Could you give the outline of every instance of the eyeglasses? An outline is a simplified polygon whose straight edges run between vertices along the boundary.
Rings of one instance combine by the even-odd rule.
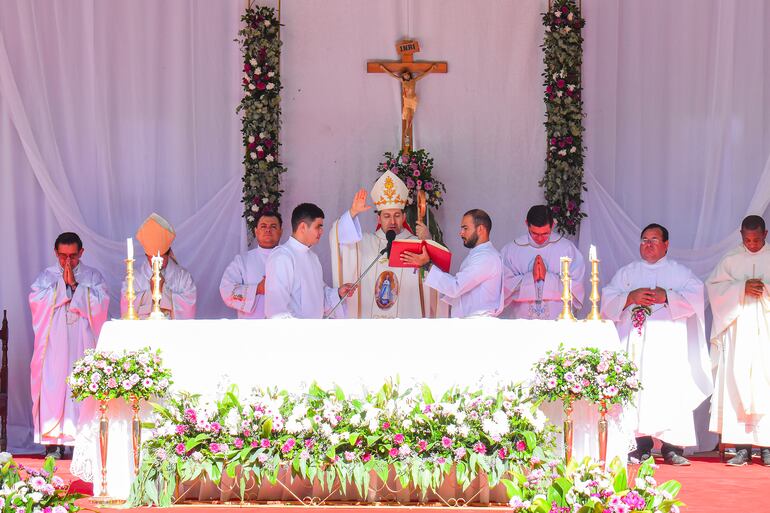
[[[647,238],[643,238],[642,240],[641,238],[641,245],[658,245],[664,242],[660,239],[656,238],[649,239]]]

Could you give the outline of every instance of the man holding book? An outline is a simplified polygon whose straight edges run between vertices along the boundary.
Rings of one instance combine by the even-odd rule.
[[[358,215],[373,209],[366,202],[366,192],[363,188],[356,193],[351,206],[332,226],[330,238],[333,281],[335,286],[356,281],[362,273],[372,262],[376,262],[371,269],[363,278],[355,293],[346,299],[346,309],[348,318],[411,318],[436,317],[439,306],[438,295],[423,283],[423,272],[416,268],[394,267],[389,264],[388,254],[382,252],[388,246],[386,233],[393,230],[396,241],[429,239],[430,235],[426,225],[417,222],[416,235],[411,232],[405,222],[404,209],[406,205],[409,191],[401,179],[390,171],[386,171],[377,181],[371,191],[371,195],[378,224],[374,233],[363,233]]]
[[[461,223],[460,236],[465,247],[471,250],[460,266],[459,272],[454,276],[443,270],[437,265],[433,265],[425,280],[425,284],[439,291],[441,301],[451,306],[451,317],[456,318],[499,315],[504,305],[503,284],[503,267],[501,255],[489,240],[492,225],[490,216],[484,211],[479,209],[472,209],[464,214]],[[422,266],[433,261],[428,248],[423,244],[420,253],[406,252],[401,253],[400,258],[403,265]]]

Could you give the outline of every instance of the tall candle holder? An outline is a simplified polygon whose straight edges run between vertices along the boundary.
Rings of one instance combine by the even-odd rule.
[[[599,284],[599,274],[598,272],[599,260],[595,258],[591,260],[591,287],[590,300],[592,304],[591,310],[589,314],[586,318],[586,320],[601,321],[602,319],[600,312],[600,295],[598,286]]]
[[[134,307],[134,303],[136,296],[134,289],[134,259],[132,258],[125,259],[126,267],[126,291],[125,296],[127,304],[127,309],[123,317],[124,320],[138,320],[138,316]]]
[[[164,320],[166,317],[161,310],[160,306],[162,295],[160,288],[161,277],[160,273],[163,261],[163,258],[158,254],[157,256],[153,256],[151,260],[153,275],[152,279],[153,285],[153,290],[152,294],[153,306],[149,318],[153,320]]]
[[[566,320],[577,321],[573,313],[572,314],[571,303],[572,299],[571,288],[571,280],[569,272],[569,266],[572,260],[568,257],[561,257],[560,261],[561,265],[561,279],[563,287],[562,297],[563,307],[562,311],[558,318],[560,320]]]

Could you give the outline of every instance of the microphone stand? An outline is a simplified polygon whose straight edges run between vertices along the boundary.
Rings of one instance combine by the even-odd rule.
[[[386,248],[380,251],[367,268],[363,271],[359,277],[352,286],[354,288],[358,286],[362,279],[378,261],[383,254],[389,253],[391,248],[392,242],[389,242]],[[328,314],[324,315],[323,319],[329,319],[335,311],[342,303],[348,296],[346,295],[341,297],[338,303],[330,310]]]

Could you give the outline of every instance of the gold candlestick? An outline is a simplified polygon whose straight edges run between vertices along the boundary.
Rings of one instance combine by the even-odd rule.
[[[599,259],[591,259],[591,288],[590,299],[592,306],[590,313],[586,318],[586,320],[602,321],[599,308],[600,299],[600,295],[598,286],[599,282],[598,269]]]
[[[134,271],[133,269],[134,259],[125,259],[126,267],[126,291],[125,295],[127,303],[127,310],[123,317],[124,320],[139,320],[134,307],[134,301],[136,297],[134,289]]]
[[[137,396],[132,395],[130,398],[131,402],[131,407],[133,412],[132,423],[132,444],[134,464],[134,472],[135,476],[138,475],[140,459],[141,433],[141,420],[139,414],[140,409],[139,400]]]
[[[598,431],[599,453],[599,458],[602,463],[606,465],[608,429],[608,423],[606,418],[607,408],[606,403],[602,401],[599,408],[600,418],[598,422]]]
[[[151,260],[153,275],[152,279],[153,285],[152,300],[153,298],[153,306],[149,318],[155,320],[162,320],[166,318],[160,308],[160,303],[162,298],[162,294],[160,288],[160,284],[161,280],[160,273],[163,261],[163,258],[158,254],[157,256],[153,256]]]
[[[560,320],[568,320],[575,321],[576,319],[572,312],[571,307],[572,294],[571,293],[571,280],[569,272],[569,266],[572,260],[568,257],[561,257],[560,261],[561,263],[561,279],[563,286],[563,291],[562,295],[563,307],[562,311],[558,318]]]
[[[100,398],[99,403],[99,442],[101,469],[101,490],[99,495],[90,499],[92,503],[102,505],[119,504],[125,501],[108,496],[107,462],[109,433],[108,401]]]
[[[565,448],[566,463],[569,464],[572,459],[574,431],[573,421],[571,417],[572,411],[572,405],[570,404],[565,407],[565,417],[563,429],[564,444]]]

